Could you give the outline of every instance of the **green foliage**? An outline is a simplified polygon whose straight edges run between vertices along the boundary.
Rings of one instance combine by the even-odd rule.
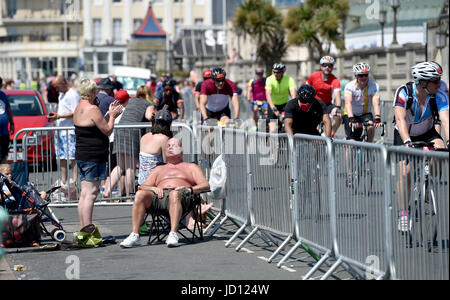
[[[283,22],[283,26],[287,29],[288,35],[288,45],[306,45],[317,50],[319,57],[329,53],[332,43],[340,50],[345,50],[344,38],[340,32],[340,25],[344,22],[345,17],[349,10],[349,0],[307,0],[303,5],[291,8]]]
[[[249,36],[255,41],[257,62],[265,66],[269,71],[274,62],[281,60],[287,50],[287,45],[284,37],[285,31],[282,25],[283,21],[283,16],[276,8],[271,5],[270,1],[260,0],[246,0],[238,8],[235,16],[232,21],[234,30],[238,35]]]

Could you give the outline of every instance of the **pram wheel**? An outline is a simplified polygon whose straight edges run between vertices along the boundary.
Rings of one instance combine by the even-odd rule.
[[[52,239],[58,242],[63,242],[66,238],[66,232],[63,230],[59,229],[55,229],[51,231],[51,235]]]

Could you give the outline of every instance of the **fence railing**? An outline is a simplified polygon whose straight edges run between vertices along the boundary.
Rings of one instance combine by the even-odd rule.
[[[319,259],[304,278],[309,279],[325,263],[330,267],[321,279],[327,279],[340,266],[354,270],[364,278],[391,279],[449,279],[449,152],[428,152],[402,147],[388,147],[383,145],[340,140],[304,135],[273,134],[226,128],[173,123],[172,129],[183,144],[185,161],[196,161],[208,178],[214,161],[221,153],[227,166],[226,198],[221,201],[214,200],[215,217],[206,230],[222,218],[212,231],[211,236],[228,218],[237,224],[237,230],[226,244],[228,248],[232,242],[246,230],[246,236],[236,249],[240,249],[255,233],[278,246],[268,261],[271,262],[293,238],[296,242],[278,263],[278,268],[301,246],[308,246],[319,254]],[[61,178],[60,159],[52,147],[52,139],[61,132],[73,129],[72,127],[45,127],[22,129],[14,137],[14,147],[30,165],[29,181],[34,182],[39,189],[48,189],[56,180]],[[137,130],[140,136],[150,128],[149,123],[117,125],[114,132]],[[112,195],[108,198],[99,197],[96,201],[112,201],[132,199],[137,178],[132,178],[130,195]],[[76,198],[70,201],[70,186],[66,194],[69,199],[61,205],[76,205]],[[22,139],[22,144],[18,144],[18,137],[23,134],[31,137]],[[279,245],[272,235],[282,238],[283,242]],[[70,182],[72,173],[69,169],[67,176]],[[119,147],[115,152],[128,151]],[[79,183],[72,187],[78,192]],[[136,167],[134,161],[130,165]]]

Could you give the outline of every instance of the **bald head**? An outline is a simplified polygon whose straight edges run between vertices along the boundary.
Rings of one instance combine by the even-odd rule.
[[[170,163],[174,163],[182,161],[183,150],[181,141],[175,138],[172,138],[167,141],[166,146],[166,157],[168,162]]]

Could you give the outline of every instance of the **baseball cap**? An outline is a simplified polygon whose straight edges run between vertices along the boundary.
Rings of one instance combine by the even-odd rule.
[[[156,115],[155,117],[155,121],[161,121],[167,123],[171,123],[172,121],[172,116],[168,109],[167,110],[168,106],[166,105],[164,105],[163,109],[159,110]]]
[[[115,94],[115,99],[120,101],[121,103],[126,101],[130,99],[130,97],[127,91],[122,89],[122,90],[117,91]]]

